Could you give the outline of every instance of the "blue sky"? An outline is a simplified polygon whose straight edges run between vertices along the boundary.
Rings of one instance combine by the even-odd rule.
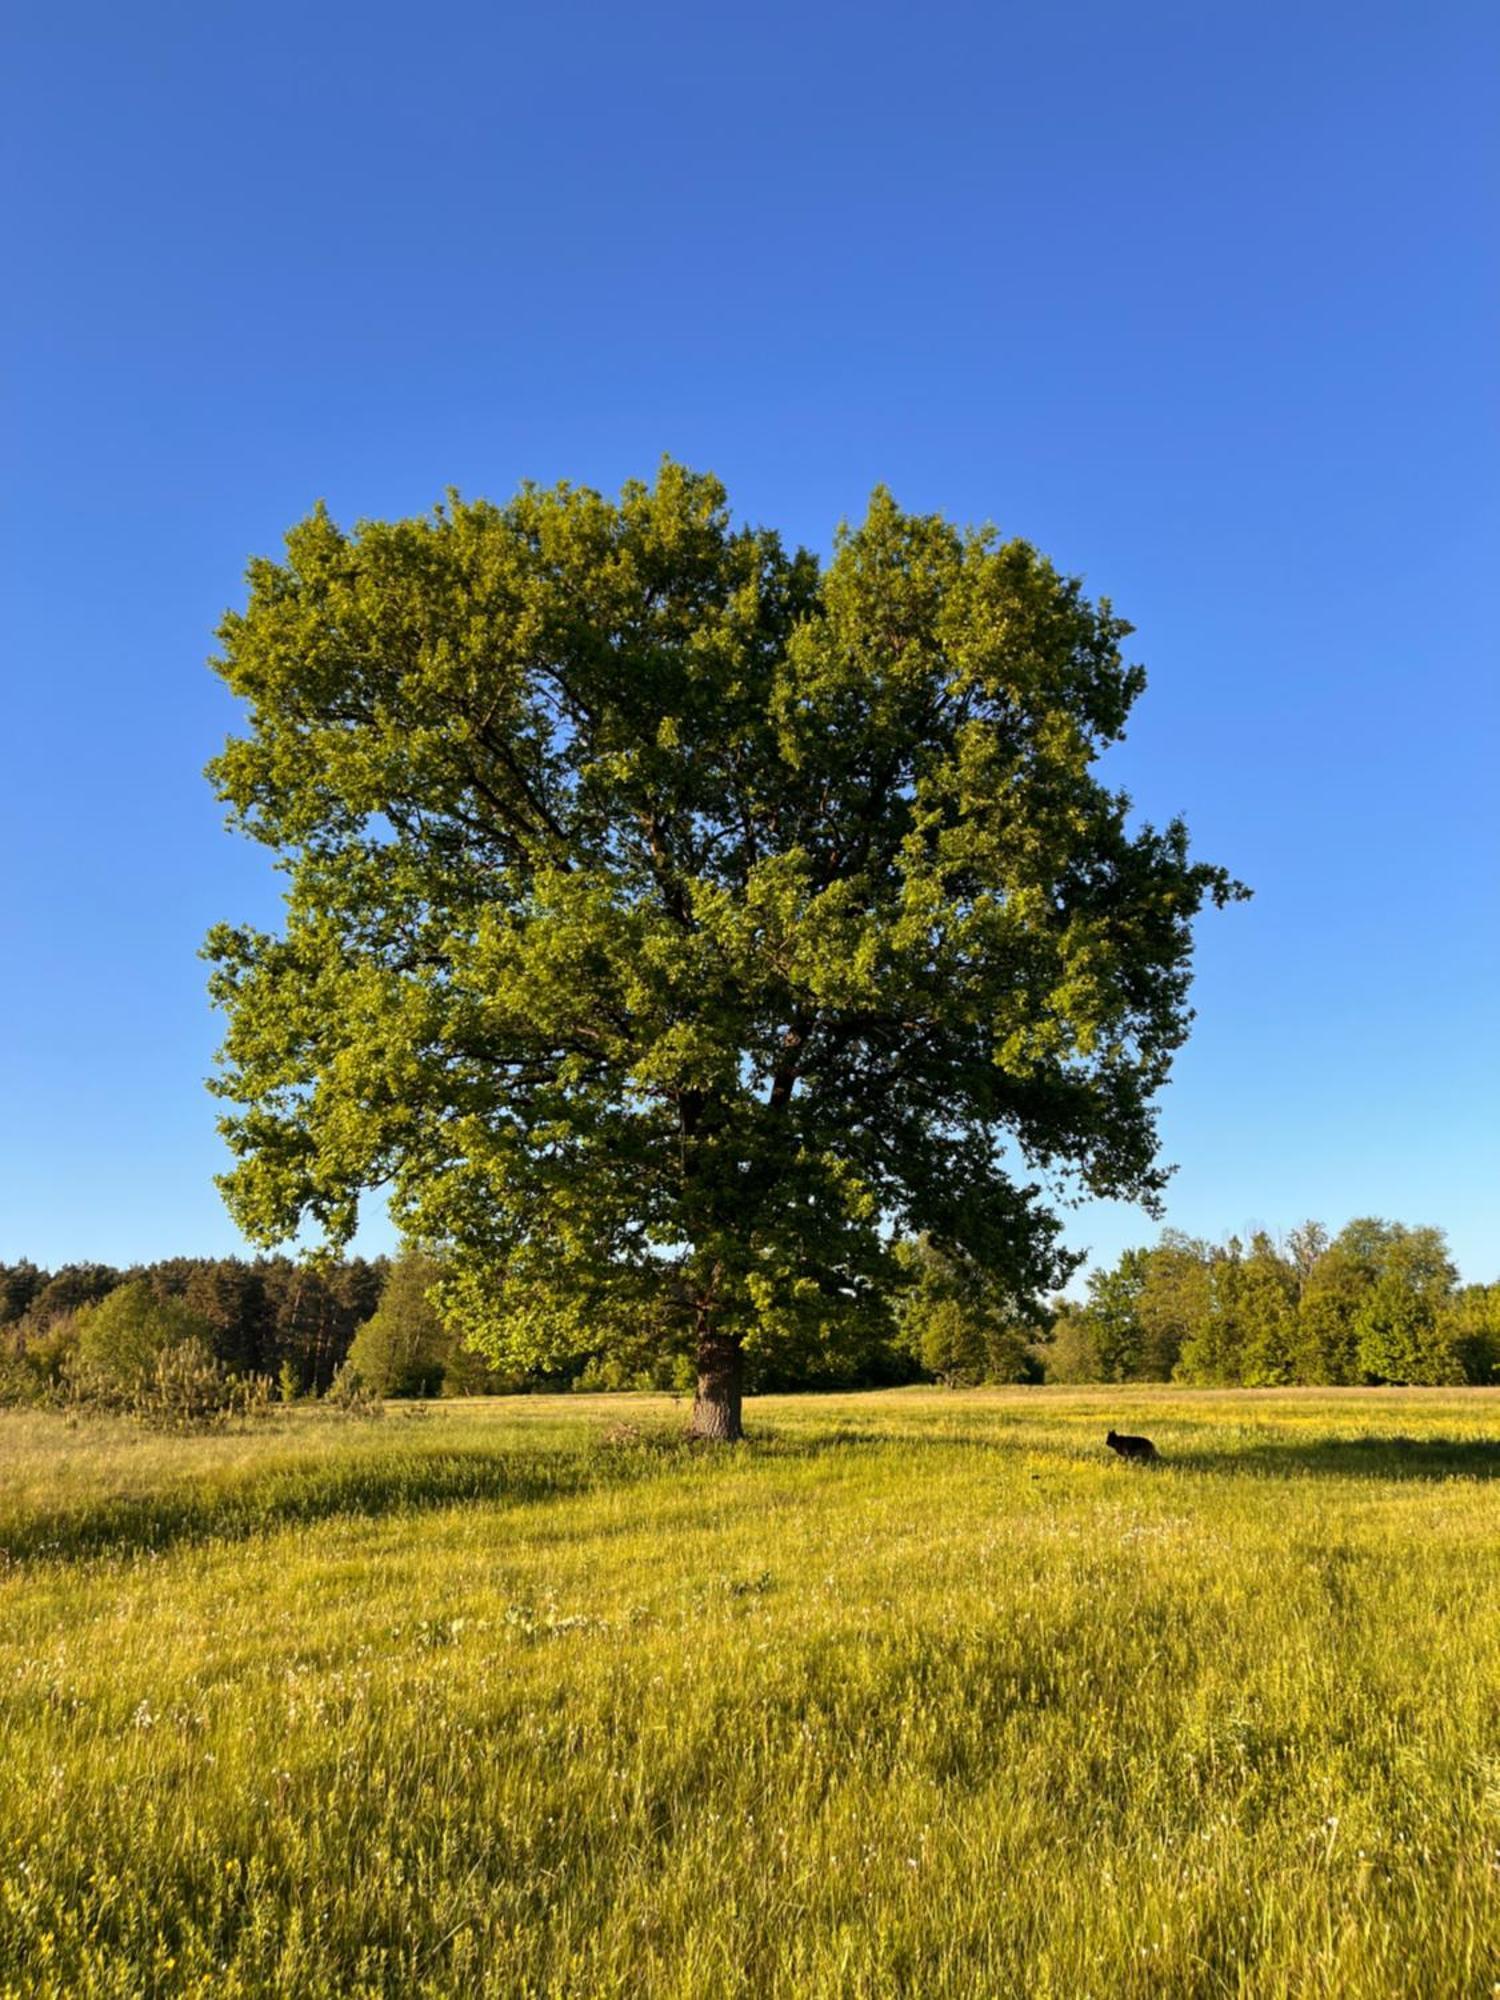
[[[217,1038],[196,946],[217,918],[272,919],[277,891],[261,855],[227,835],[200,771],[235,719],[204,661],[245,566],[321,495],[341,519],[425,510],[448,485],[502,499],[524,477],[615,487],[668,452],[725,478],[737,511],[820,549],[880,480],[905,504],[1024,533],[1133,620],[1151,683],[1112,770],[1153,818],[1184,812],[1199,852],[1244,876],[1257,899],[1201,924],[1196,1026],[1162,1110],[1171,1223],[1204,1235],[1370,1212],[1445,1225],[1466,1278],[1500,1277],[1500,690],[1492,591],[1500,542],[1495,251],[1500,14],[1487,4],[931,6],[591,7],[21,4],[12,9],[0,109],[7,215],[0,678],[0,1257],[133,1259],[240,1247],[210,1178],[223,1162],[204,1082]],[[1073,1217],[1071,1239],[1107,1258],[1153,1229],[1134,1211],[1093,1205]]]

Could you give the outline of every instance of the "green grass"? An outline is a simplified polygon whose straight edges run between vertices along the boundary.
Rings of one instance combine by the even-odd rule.
[[[171,1995],[822,1996],[1256,1996],[1490,1995],[1500,1978],[1500,1399],[1485,1392],[1044,1391],[766,1399],[750,1407],[751,1444],[695,1451],[667,1399],[517,1399],[349,1424],[310,1410],[256,1435],[174,1439],[47,1416],[0,1417],[0,1993],[22,1997]],[[1167,1457],[1157,1471],[1119,1465],[1101,1446],[1108,1423],[1152,1435]]]

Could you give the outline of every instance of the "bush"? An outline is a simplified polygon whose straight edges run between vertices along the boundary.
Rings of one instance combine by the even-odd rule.
[[[696,1370],[690,1357],[668,1353],[655,1354],[645,1365],[621,1356],[596,1356],[590,1358],[572,1386],[577,1391],[586,1393],[632,1391],[692,1393],[696,1385]]]
[[[363,1377],[353,1359],[349,1357],[339,1366],[323,1400],[331,1408],[347,1416],[376,1420],[384,1417],[384,1404],[378,1388]]]
[[[0,1351],[0,1405],[42,1404],[64,1400],[78,1345],[78,1315],[69,1312],[41,1322],[29,1315],[18,1324],[5,1330]]]
[[[37,1374],[28,1364],[27,1357],[21,1349],[13,1344],[0,1349],[0,1407],[20,1407],[43,1400],[44,1393]]]
[[[129,1401],[129,1413],[156,1428],[179,1430],[203,1428],[237,1419],[253,1419],[271,1414],[269,1378],[255,1377],[242,1380],[229,1375],[204,1341],[194,1337],[163,1350]]]
[[[123,1285],[99,1303],[53,1323],[26,1344],[21,1359],[45,1393],[93,1408],[118,1412],[160,1429],[190,1429],[267,1415],[270,1409],[270,1383],[259,1377],[240,1379],[229,1373],[215,1354],[206,1324],[175,1298],[159,1298],[145,1280]]]
[[[177,1299],[157,1297],[148,1281],[138,1280],[121,1286],[96,1305],[83,1308],[76,1316],[77,1345],[68,1370],[75,1394],[85,1401],[128,1408],[156,1377],[159,1364],[174,1350],[196,1342],[212,1360],[211,1328]]]
[[[466,1346],[461,1339],[454,1337],[450,1341],[443,1364],[442,1395],[449,1398],[520,1392],[530,1386],[530,1378],[522,1371],[504,1372],[489,1358]]]

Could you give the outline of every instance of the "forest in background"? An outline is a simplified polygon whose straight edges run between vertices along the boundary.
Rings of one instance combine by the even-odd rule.
[[[172,1308],[161,1324],[203,1342],[223,1369],[238,1377],[270,1377],[286,1396],[326,1393],[348,1353],[358,1327],[374,1316],[386,1287],[390,1261],[359,1258],[304,1264],[283,1256],[253,1259],[176,1257],[125,1269],[94,1262],[67,1264],[52,1272],[25,1260],[0,1266],[0,1400],[22,1401],[60,1385],[85,1331],[106,1301],[129,1293],[151,1324],[150,1307]]]
[[[892,1303],[872,1308],[859,1340],[750,1359],[751,1385],[762,1390],[888,1386],[923,1380],[970,1387],[990,1383],[1122,1383],[1159,1381],[1204,1386],[1493,1384],[1500,1381],[1500,1283],[1460,1285],[1442,1230],[1360,1218],[1334,1234],[1310,1221],[1278,1239],[1264,1232],[1215,1244],[1170,1231],[1091,1274],[1083,1300],[1055,1299],[1044,1314],[989,1295],[975,1277],[924,1241],[901,1246],[909,1285]],[[394,1259],[174,1258],[126,1269],[80,1262],[50,1272],[27,1261],[0,1265],[0,1402],[64,1400],[104,1370],[140,1370],[187,1341],[225,1379],[266,1381],[283,1401],[359,1384],[374,1395],[444,1395],[549,1389],[692,1389],[692,1355],[656,1331],[550,1374],[501,1368],[468,1350],[427,1300],[440,1265],[411,1250]]]
[[[911,1307],[924,1321],[917,1350],[927,1371],[954,1382],[1041,1380],[1063,1383],[1172,1381],[1192,1386],[1230,1387],[1490,1384],[1500,1380],[1500,1283],[1461,1285],[1442,1230],[1359,1217],[1335,1234],[1310,1221],[1278,1239],[1265,1231],[1215,1244],[1168,1229],[1153,1246],[1128,1249],[1114,1265],[1091,1273],[1083,1302],[1055,1301],[1050,1323],[1039,1338],[996,1315],[946,1311],[918,1288]]]

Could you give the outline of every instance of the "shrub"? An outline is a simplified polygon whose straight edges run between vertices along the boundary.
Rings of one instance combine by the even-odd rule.
[[[60,1401],[67,1395],[67,1384],[78,1346],[78,1316],[70,1312],[40,1322],[31,1315],[5,1330],[0,1351],[0,1405],[24,1405]]]
[[[78,1313],[64,1336],[55,1322],[44,1340],[32,1344],[35,1367],[54,1362],[55,1351],[62,1348],[56,1379],[72,1402],[120,1412],[159,1429],[190,1429],[270,1414],[270,1383],[261,1377],[239,1378],[229,1372],[214,1352],[207,1324],[174,1297],[159,1298],[146,1281],[134,1281]]]
[[[129,1413],[152,1426],[165,1429],[190,1429],[206,1427],[225,1418],[235,1410],[238,1387],[202,1339],[191,1337],[162,1350],[127,1402]]]
[[[378,1389],[363,1378],[351,1356],[339,1366],[323,1400],[331,1408],[347,1416],[376,1420],[384,1417],[384,1404]]]
[[[198,1342],[212,1359],[211,1329],[176,1298],[158,1298],[147,1281],[137,1280],[117,1288],[99,1303],[77,1313],[77,1350],[68,1370],[75,1393],[84,1400],[128,1408],[154,1378],[160,1362],[174,1349]]]
[[[588,1393],[624,1391],[642,1391],[692,1393],[696,1380],[694,1365],[688,1356],[661,1352],[642,1365],[634,1359],[616,1355],[591,1357],[573,1384],[575,1390]]]

